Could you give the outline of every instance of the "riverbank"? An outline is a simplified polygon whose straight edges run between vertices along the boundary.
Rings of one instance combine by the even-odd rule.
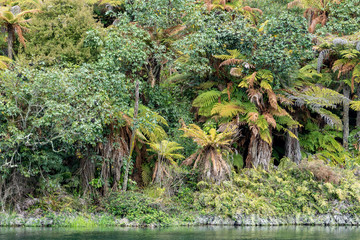
[[[235,175],[228,181],[224,181],[220,184],[213,184],[201,181],[196,184],[185,182],[179,187],[173,188],[161,188],[155,185],[125,192],[119,191],[113,191],[96,199],[77,197],[63,191],[24,200],[24,204],[18,203],[19,206],[27,206],[21,212],[10,214],[0,213],[0,226],[53,227],[83,227],[106,226],[144,227],[212,225],[243,226],[313,225],[360,225],[360,189],[358,169],[348,170],[332,167],[325,165],[321,161],[303,162],[299,167],[290,162],[270,171],[246,169]]]
[[[165,225],[168,226],[205,226],[209,225],[214,226],[282,226],[286,225],[301,226],[317,225],[322,226],[360,226],[360,215],[352,214],[345,214],[337,215],[333,214],[309,215],[303,215],[299,214],[290,216],[261,216],[252,214],[250,215],[238,215],[233,218],[224,218],[220,216],[210,216],[200,215],[194,218],[194,221],[185,222],[173,219],[172,223]],[[152,228],[164,226],[164,225],[157,223],[151,223],[149,224],[132,221],[126,218],[119,218],[106,214],[57,214],[39,217],[33,216],[26,216],[18,214],[10,214],[2,213],[0,216],[0,227],[103,227],[107,226],[130,227],[147,227]]]

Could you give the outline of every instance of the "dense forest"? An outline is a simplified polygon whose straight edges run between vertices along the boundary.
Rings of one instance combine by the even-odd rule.
[[[360,213],[360,0],[51,0],[2,0],[0,10],[0,172],[0,208],[5,212],[44,214],[66,212],[107,213],[147,223],[155,222],[168,223],[175,216],[191,222],[192,212],[227,216],[251,213],[277,215],[293,213],[320,214],[335,210]]]

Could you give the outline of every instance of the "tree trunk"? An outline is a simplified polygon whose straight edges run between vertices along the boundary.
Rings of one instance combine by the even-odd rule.
[[[86,156],[82,157],[80,160],[80,173],[81,185],[84,193],[85,193],[89,190],[91,186],[88,184],[94,179],[95,175],[95,167],[96,169],[95,163],[90,159],[89,146],[87,149]]]
[[[146,159],[147,155],[147,152],[146,145],[142,145],[140,149],[135,143],[134,151],[136,152],[135,169],[137,171],[134,171],[131,177],[134,181],[136,181],[138,186],[144,186],[144,183],[142,177],[142,171],[143,160]]]
[[[301,157],[300,144],[298,139],[291,137],[289,133],[287,133],[285,143],[285,156],[287,157],[297,164],[299,164],[301,160]],[[290,129],[294,134],[295,135],[298,137],[298,129],[296,128],[292,128],[294,129]]]
[[[248,154],[246,160],[246,167],[249,168],[255,167],[256,168],[260,166],[267,170],[269,169],[269,167],[272,151],[272,146],[263,140],[261,138],[258,133],[257,135],[252,134],[249,145],[248,150]]]
[[[343,106],[343,147],[346,149],[348,149],[348,145],[349,129],[349,101],[344,101]],[[346,85],[344,85],[343,92],[344,96],[348,99],[350,98],[350,87]]]
[[[356,122],[356,127],[359,128],[360,128],[360,111],[357,111]],[[357,88],[357,92],[356,94],[358,99],[360,99],[360,83]]]
[[[8,48],[8,57],[11,59],[13,59],[13,45],[15,33],[15,30],[12,25],[9,24],[7,27],[8,36],[7,40]]]
[[[135,102],[133,120],[133,126],[132,133],[130,141],[130,146],[128,159],[126,163],[126,167],[125,172],[123,186],[123,191],[126,191],[127,189],[128,179],[130,167],[132,153],[134,149],[135,143],[136,132],[137,124],[136,124],[138,112],[139,104],[139,81],[137,78],[135,85]]]

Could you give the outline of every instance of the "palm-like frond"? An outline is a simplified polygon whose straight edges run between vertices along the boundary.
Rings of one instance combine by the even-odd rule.
[[[313,110],[317,113],[324,119],[325,123],[331,126],[337,128],[335,129],[341,130],[343,126],[342,121],[338,116],[330,111],[323,108],[316,108]]]
[[[217,115],[221,117],[228,118],[232,118],[240,114],[244,114],[246,111],[242,105],[238,102],[234,101],[230,102],[220,103],[217,103],[215,104],[211,111],[212,116],[213,115]]]
[[[220,91],[215,90],[211,90],[206,92],[205,92],[201,94],[196,98],[194,99],[193,104],[194,107],[206,107],[210,105],[215,103],[222,94]]]
[[[208,134],[204,131],[198,126],[194,124],[190,124],[189,127],[184,127],[180,129],[184,131],[184,136],[192,138],[199,146],[203,148],[208,147],[212,147],[219,148],[223,147],[228,146],[232,139],[233,138],[231,138],[234,133],[233,129],[228,129],[221,133],[217,133],[215,129],[211,129]]]
[[[145,106],[141,104],[139,105],[139,109],[138,118],[142,120],[141,121],[137,130],[137,136],[144,141],[147,141],[156,142],[161,140],[167,138],[167,135],[161,124],[166,126],[168,125],[166,119],[164,118],[156,112],[151,110]],[[128,126],[131,126],[132,124],[133,109],[131,107],[128,114],[130,117],[126,116],[128,115],[122,115],[125,120]]]
[[[304,104],[308,106],[312,109],[323,107],[328,108],[326,107],[335,108],[337,104],[341,104],[345,101],[350,101],[341,94],[331,89],[317,86],[309,86],[309,87],[301,92],[297,93],[294,93],[294,95],[288,97],[295,101],[295,105],[300,107],[304,105]]]
[[[171,164],[176,165],[177,165],[175,161],[175,160],[184,158],[184,156],[176,152],[183,149],[183,147],[179,144],[176,142],[174,142],[166,140],[163,140],[159,142],[152,142],[148,143],[149,147],[151,148],[150,151],[152,151],[156,153],[162,158],[169,160]]]

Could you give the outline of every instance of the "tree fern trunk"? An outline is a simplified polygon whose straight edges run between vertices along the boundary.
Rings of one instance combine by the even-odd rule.
[[[286,135],[285,146],[285,156],[287,157],[297,164],[299,164],[301,160],[301,155],[299,139],[293,138],[288,134]],[[294,134],[294,135],[298,136],[298,129],[296,128],[292,129],[290,129]]]
[[[135,144],[136,130],[136,124],[138,112],[139,104],[139,81],[137,78],[135,86],[135,102],[133,120],[133,126],[132,133],[130,141],[130,146],[128,159],[126,163],[126,167],[125,172],[123,186],[123,191],[126,191],[127,189],[128,179],[130,167],[132,153],[134,149]]]
[[[261,136],[252,134],[249,145],[248,150],[248,154],[246,160],[246,167],[249,168],[256,167],[256,168],[260,166],[267,170],[269,169],[269,167],[272,151],[272,146],[260,138],[260,137]]]
[[[360,111],[357,111],[356,122],[356,127],[359,128],[360,128]],[[357,88],[357,92],[356,94],[359,99],[360,97],[360,83]]]
[[[11,59],[13,59],[13,44],[14,40],[15,30],[12,25],[9,24],[7,27],[8,36],[7,40],[8,48],[8,57]]]
[[[346,100],[343,104],[343,147],[346,149],[348,149],[348,145],[349,129],[349,102],[347,101]],[[348,99],[350,98],[350,87],[346,85],[344,85],[343,92],[344,96]]]

